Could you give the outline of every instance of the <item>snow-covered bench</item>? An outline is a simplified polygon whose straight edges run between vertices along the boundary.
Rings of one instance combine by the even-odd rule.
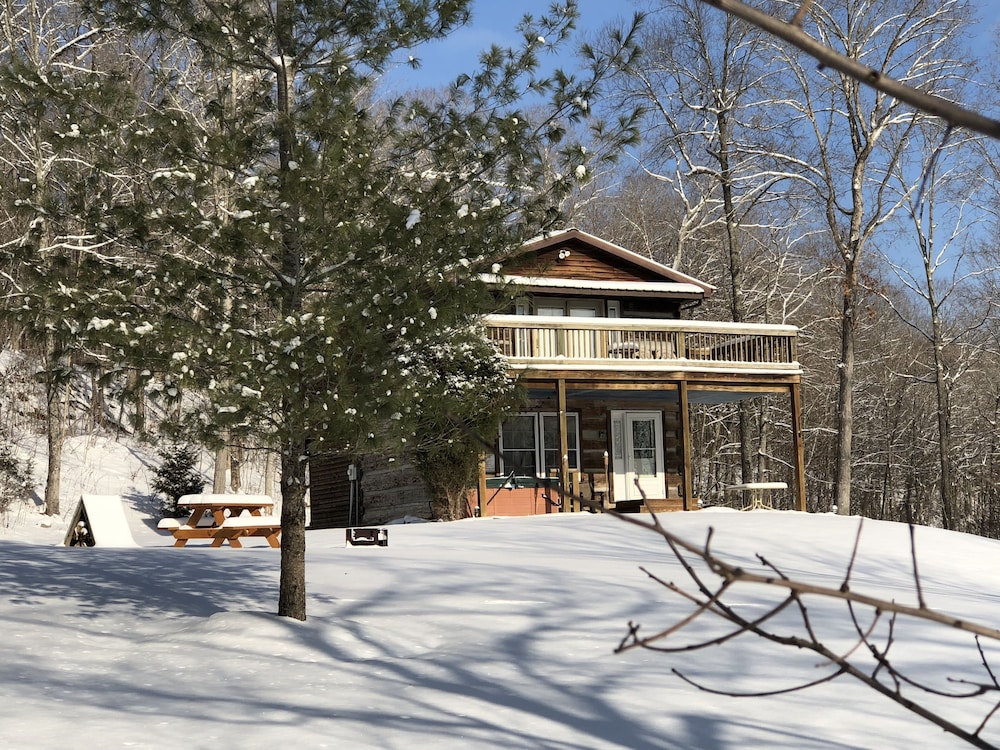
[[[211,516],[200,520],[196,526],[191,526],[182,519],[174,518],[162,518],[157,525],[158,530],[169,531],[175,540],[174,547],[184,547],[187,541],[193,539],[209,540],[213,538],[216,530],[213,526]]]
[[[212,529],[213,547],[218,547],[227,542],[233,547],[243,547],[239,539],[249,537],[264,537],[271,547],[276,548],[280,547],[281,524],[278,516],[266,516],[240,515],[226,518],[221,526]]]
[[[191,539],[210,540],[213,547],[219,547],[228,541],[232,547],[241,547],[240,538],[257,536],[265,538],[271,547],[280,547],[280,520],[277,516],[264,514],[273,511],[274,502],[270,497],[245,495],[187,495],[178,500],[178,505],[190,508],[192,512],[188,519],[165,518],[158,522],[158,529],[170,532],[175,540],[174,547],[183,547]]]

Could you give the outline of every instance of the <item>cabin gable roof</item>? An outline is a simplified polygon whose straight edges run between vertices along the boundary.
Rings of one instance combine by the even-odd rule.
[[[652,295],[688,299],[707,299],[716,290],[713,286],[624,248],[577,229],[568,229],[550,233],[527,242],[518,254],[504,264],[503,273],[506,281],[537,290],[556,289],[566,292],[577,290],[593,293],[603,291],[648,296]]]

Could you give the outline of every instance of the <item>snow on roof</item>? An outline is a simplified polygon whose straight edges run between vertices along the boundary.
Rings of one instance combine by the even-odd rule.
[[[697,284],[682,282],[634,282],[603,280],[588,280],[542,277],[510,276],[486,276],[483,280],[496,282],[501,281],[523,287],[570,289],[650,295],[661,295],[702,297],[705,293],[705,289]]]

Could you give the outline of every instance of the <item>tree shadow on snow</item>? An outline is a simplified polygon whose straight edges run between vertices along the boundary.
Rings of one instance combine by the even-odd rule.
[[[664,682],[673,679],[666,668],[643,666],[646,683],[632,684],[634,664],[610,653],[613,641],[598,656],[584,648],[576,660],[574,637],[587,633],[587,618],[572,584],[556,574],[545,585],[533,577],[534,589],[503,585],[493,592],[485,584],[483,598],[520,590],[527,601],[510,602],[516,613],[500,610],[496,632],[462,628],[463,613],[441,613],[456,629],[442,634],[439,643],[416,642],[398,630],[399,623],[429,614],[418,609],[420,601],[449,601],[449,593],[462,590],[457,578],[469,576],[469,567],[453,573],[438,569],[426,577],[411,568],[370,591],[370,597],[338,606],[328,627],[290,628],[287,636],[302,639],[304,646],[322,651],[339,671],[354,679],[363,672],[375,671],[386,695],[405,696],[405,708],[337,706],[337,724],[352,723],[370,746],[387,746],[404,734],[426,743],[431,736],[451,747],[456,740],[470,746],[564,750],[602,747],[641,750],[736,750],[751,733],[760,738],[760,746],[779,748],[861,748],[782,729],[780,723],[764,727],[740,715],[723,715],[717,709],[703,715],[671,711],[668,689],[660,701],[648,691],[651,672]],[[287,695],[288,703],[267,707],[293,713],[306,710],[302,718],[320,718],[314,707],[297,706]],[[394,593],[413,587],[418,576],[421,595],[407,599],[415,607],[411,613]],[[481,601],[456,602],[470,620],[483,616]],[[591,669],[594,659],[616,660]],[[547,650],[563,649],[564,653],[550,659]],[[486,642],[463,643],[463,639],[486,637]],[[622,605],[620,622],[625,623],[628,605]],[[391,619],[378,629],[382,615]]]
[[[277,597],[278,555],[260,555],[260,566],[247,566],[246,554],[228,557],[217,549],[129,548],[122,549],[50,547],[12,542],[0,546],[0,596],[16,605],[58,605],[70,618],[84,620],[111,613],[126,614],[138,620],[189,616],[204,617],[222,611],[244,609],[273,611]],[[44,608],[38,607],[40,616],[44,616]]]

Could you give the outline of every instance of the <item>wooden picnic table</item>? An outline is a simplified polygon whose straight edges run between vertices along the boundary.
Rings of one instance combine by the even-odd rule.
[[[191,539],[211,539],[211,547],[219,547],[228,542],[231,547],[243,547],[239,539],[249,537],[263,537],[272,548],[280,547],[280,519],[273,515],[274,502],[270,497],[260,495],[195,494],[180,497],[176,505],[191,510],[188,519],[182,523],[177,519],[164,519],[157,527],[171,531],[175,540],[174,547],[183,547]]]

